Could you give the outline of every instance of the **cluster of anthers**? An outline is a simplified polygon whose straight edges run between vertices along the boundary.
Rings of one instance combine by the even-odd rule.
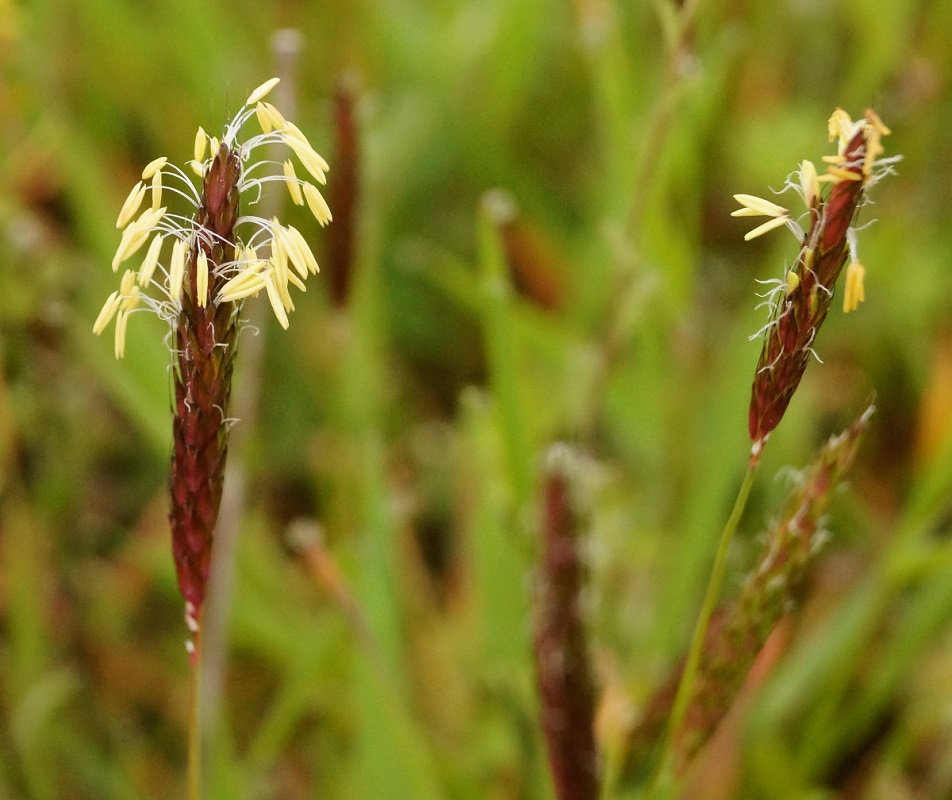
[[[236,220],[234,257],[217,264],[205,255],[223,242],[215,241],[218,235],[197,223],[194,214],[171,213],[163,202],[165,194],[179,195],[197,212],[203,201],[203,193],[184,170],[161,157],[147,165],[123,205],[115,226],[124,232],[111,264],[114,273],[150,242],[138,270],[126,269],[117,290],[110,294],[94,324],[93,332],[100,335],[115,317],[115,356],[124,356],[128,317],[138,310],[151,310],[174,325],[182,309],[183,287],[190,257],[195,257],[195,297],[198,305],[236,303],[265,289],[278,322],[288,328],[288,312],[294,309],[288,286],[293,285],[304,292],[307,275],[319,272],[317,261],[302,234],[295,227],[253,215],[242,215]],[[327,204],[315,184],[297,176],[292,160],[285,160],[279,173],[262,174],[262,170],[277,163],[255,158],[261,148],[278,143],[287,145],[313,180],[325,185],[328,164],[312,147],[303,133],[271,104],[263,100],[280,80],[274,77],[254,90],[224,131],[221,141],[199,128],[195,138],[194,157],[187,165],[200,179],[208,175],[214,161],[223,150],[237,154],[241,165],[236,188],[243,198],[252,192],[252,206],[260,197],[263,183],[283,181],[294,204],[307,207],[323,227],[333,218]],[[262,132],[238,143],[241,130],[254,115]],[[150,208],[138,213],[148,193],[152,193]],[[166,242],[171,246],[166,259],[162,254]]]
[[[864,118],[853,121],[846,111],[838,107],[828,120],[829,140],[838,142],[837,155],[822,156],[827,169],[825,173],[819,175],[813,162],[804,159],[799,170],[788,176],[783,190],[792,189],[797,192],[805,204],[812,228],[821,229],[826,222],[832,222],[831,213],[837,209],[825,209],[821,186],[853,181],[866,190],[892,171],[892,167],[902,157],[879,158],[885,152],[880,139],[891,132],[874,111],[868,110]],[[789,210],[764,198],[746,194],[735,194],[734,198],[743,207],[731,213],[734,217],[765,216],[770,219],[748,232],[744,237],[746,242],[785,225],[803,245],[803,250],[808,250],[811,244],[798,221],[793,219]],[[865,298],[864,286],[865,270],[858,257],[856,230],[848,226],[845,230],[850,259],[847,269],[843,308],[845,313],[855,310]],[[853,163],[847,152],[849,145],[861,132],[866,144],[860,164]],[[789,269],[784,279],[765,282],[776,284],[776,289],[788,294],[797,284],[799,279],[796,271]],[[827,219],[816,219],[816,212],[823,210]]]

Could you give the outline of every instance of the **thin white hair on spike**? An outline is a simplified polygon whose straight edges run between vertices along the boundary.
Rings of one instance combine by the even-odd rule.
[[[248,205],[256,205],[260,202],[262,195],[262,180],[258,179],[244,184],[242,188],[246,190],[253,189],[257,192],[253,199],[247,199],[246,201]]]
[[[763,338],[768,331],[777,324],[776,319],[770,319],[757,331],[755,333],[748,336],[748,340],[751,341]]]
[[[250,330],[250,335],[257,337],[260,333],[260,328],[249,320],[243,319],[239,322],[240,328],[240,332],[244,332],[246,330]]]
[[[220,424],[229,432],[234,425],[240,422],[240,418],[234,417],[228,417],[223,419]]]
[[[864,223],[858,226],[850,226],[850,231],[854,231],[856,233],[862,232],[868,228],[877,224],[878,220],[877,218],[871,218]],[[875,201],[871,200],[867,200],[871,204],[875,204]],[[848,233],[849,236],[849,230]]]
[[[805,235],[802,227],[796,221],[791,218],[787,218],[785,221],[785,226],[794,236],[798,242],[802,242]]]
[[[768,372],[772,372],[777,364],[780,360],[784,353],[783,346],[780,350],[775,359],[769,364],[764,365],[758,372],[757,374]]]

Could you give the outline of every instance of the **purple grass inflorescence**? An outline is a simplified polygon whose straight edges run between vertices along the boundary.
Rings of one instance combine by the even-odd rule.
[[[197,187],[186,171],[161,158],[151,161],[123,205],[116,226],[124,231],[112,264],[114,272],[150,242],[138,270],[127,269],[96,320],[93,330],[98,336],[115,319],[115,356],[124,357],[128,317],[139,310],[151,310],[169,323],[174,388],[173,435],[170,482],[172,545],[180,590],[186,602],[186,620],[194,633],[198,630],[209,571],[213,534],[220,506],[228,439],[228,405],[243,300],[264,290],[279,324],[286,329],[293,304],[289,286],[305,291],[305,278],[318,272],[318,264],[302,233],[278,221],[241,213],[242,200],[251,207],[260,199],[263,184],[273,181],[284,183],[294,204],[307,207],[322,226],[331,221],[331,211],[312,180],[324,185],[329,167],[300,130],[264,99],[279,80],[275,77],[253,91],[218,140],[198,128],[190,168],[202,181]],[[299,178],[290,159],[280,164],[258,157],[262,147],[286,144],[311,179]],[[195,209],[189,214],[170,213],[162,198],[165,192],[179,196]],[[241,132],[253,116],[262,131],[240,142]],[[148,193],[152,205],[136,217]]]
[[[747,241],[777,227],[787,226],[801,243],[797,261],[766,295],[771,314],[768,323],[754,336],[763,338],[763,345],[753,384],[749,416],[749,432],[753,444],[750,462],[756,463],[766,439],[781,420],[809,362],[817,333],[831,307],[836,281],[848,261],[843,311],[849,313],[864,299],[863,279],[865,271],[857,255],[857,230],[854,225],[858,209],[862,206],[868,189],[891,170],[898,157],[883,158],[882,137],[890,132],[875,113],[868,109],[864,118],[855,122],[841,109],[836,110],[829,120],[830,141],[838,140],[837,154],[823,158],[828,170],[819,176],[813,162],[803,161],[797,173],[787,179],[787,187],[797,190],[806,205],[809,223],[806,233],[785,208],[762,198],[741,194],[734,197],[742,206],[732,216],[766,216],[771,218],[746,234]]]

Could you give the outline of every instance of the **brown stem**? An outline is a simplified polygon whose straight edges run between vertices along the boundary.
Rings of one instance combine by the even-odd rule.
[[[329,202],[334,211],[335,224],[329,228],[327,261],[331,291],[335,305],[341,307],[345,305],[349,292],[354,265],[356,210],[358,201],[360,156],[358,142],[358,131],[355,119],[355,108],[357,96],[356,81],[352,75],[345,75],[340,79],[334,100],[336,153],[335,164],[335,178],[330,188]]]

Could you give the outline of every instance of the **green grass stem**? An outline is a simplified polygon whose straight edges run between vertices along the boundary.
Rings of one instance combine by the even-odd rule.
[[[202,784],[202,736],[200,714],[201,705],[200,698],[201,676],[201,633],[197,632],[194,638],[195,649],[191,662],[188,726],[188,753],[187,796],[189,800],[199,800],[203,797]]]
[[[747,469],[732,511],[722,531],[704,598],[665,733],[649,791],[649,797],[656,796],[666,772],[667,766],[672,757],[675,737],[682,723],[688,707],[709,624],[723,585],[730,546],[748,500],[756,470],[756,464],[750,464]]]

